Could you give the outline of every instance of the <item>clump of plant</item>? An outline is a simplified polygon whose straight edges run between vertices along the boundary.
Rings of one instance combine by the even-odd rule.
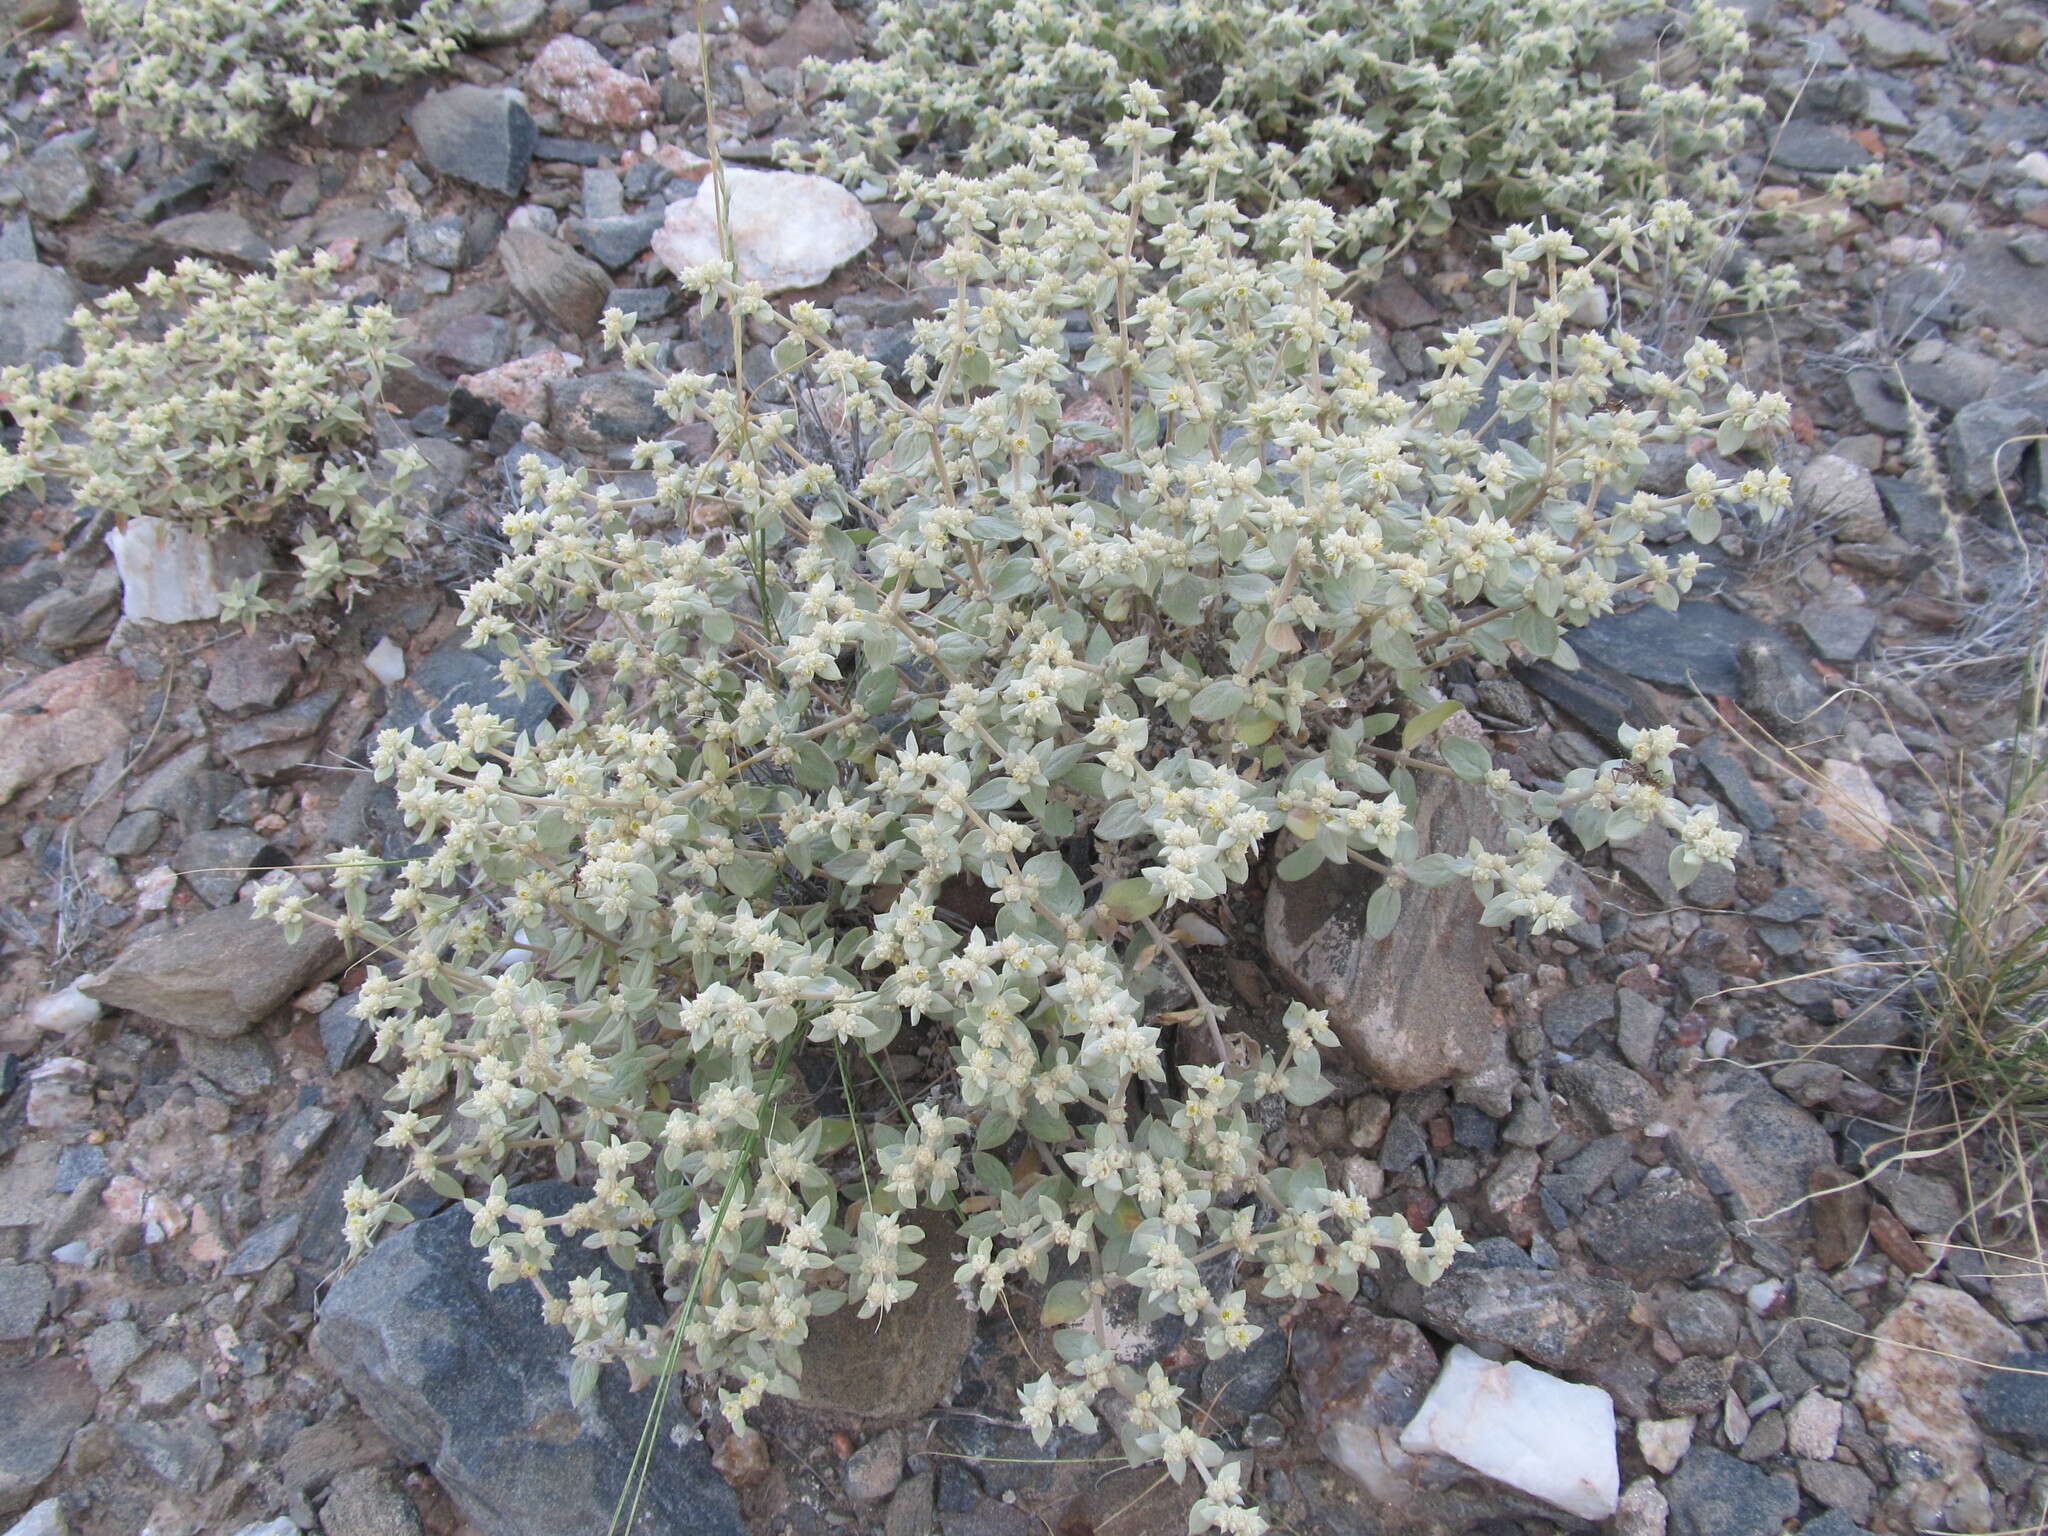
[[[79,308],[72,317],[80,361],[0,371],[0,400],[21,434],[13,451],[0,451],[0,494],[61,480],[77,501],[122,523],[147,515],[215,534],[294,525],[297,577],[289,599],[296,605],[348,591],[407,548],[404,491],[423,464],[415,449],[379,457],[370,453],[371,419],[380,406],[383,371],[396,359],[393,315],[383,306],[344,304],[323,295],[336,263],[324,252],[308,258],[286,251],[265,271],[240,275],[191,259]],[[274,608],[259,575],[238,583],[228,595],[227,618],[249,620]]]
[[[280,116],[317,120],[359,81],[379,82],[445,67],[458,49],[463,8],[452,0],[299,0],[82,0],[81,19],[94,40],[90,53],[73,42],[39,52],[36,63],[84,68],[93,108],[143,132],[215,148],[254,149]]]
[[[1141,84],[1105,137],[1111,165],[1041,127],[1023,165],[929,186],[952,300],[918,330],[907,395],[832,338],[830,315],[805,302],[778,313],[722,260],[681,275],[720,323],[779,333],[767,386],[685,373],[660,379],[664,408],[715,433],[708,455],[642,443],[650,496],[531,461],[504,564],[465,595],[472,644],[497,650],[507,680],[554,696],[562,722],[522,735],[485,709],[461,709],[445,742],[386,733],[373,756],[414,829],[438,845],[374,897],[375,864],[356,849],[336,856],[339,918],[272,896],[287,926],[320,919],[390,952],[357,1004],[397,1074],[385,1142],[411,1158],[401,1186],[350,1192],[348,1239],[363,1252],[416,1181],[466,1203],[495,1280],[542,1282],[553,1259],[578,1247],[656,1271],[677,1311],[663,1327],[628,1327],[623,1293],[594,1271],[545,1301],[573,1339],[579,1392],[616,1358],[646,1376],[679,1361],[718,1380],[735,1424],[768,1392],[795,1392],[811,1321],[844,1306],[872,1316],[928,1284],[959,1284],[983,1310],[1034,1291],[1060,1363],[1022,1389],[1022,1417],[1038,1437],[1108,1419],[1128,1455],[1204,1481],[1191,1529],[1262,1532],[1247,1474],[1158,1366],[1120,1358],[1106,1309],[1123,1292],[1222,1356],[1260,1335],[1247,1301],[1353,1293],[1384,1252],[1431,1281],[1462,1246],[1448,1211],[1419,1232],[1309,1162],[1276,1167],[1260,1106],[1327,1096],[1325,1018],[1296,1003],[1258,1041],[1232,1034],[1180,951],[1182,923],[1234,899],[1284,827],[1298,842],[1279,878],[1337,860],[1381,873],[1367,922],[1389,932],[1409,885],[1469,881],[1490,924],[1570,925],[1557,822],[1589,847],[1658,825],[1674,831],[1673,877],[1731,858],[1737,836],[1670,793],[1674,731],[1634,733],[1627,760],[1527,788],[1446,722],[1432,679],[1461,657],[1573,659],[1566,633],[1636,596],[1674,606],[1701,562],[1646,549],[1641,530],[1680,508],[1711,539],[1724,505],[1785,503],[1781,472],[1696,469],[1675,498],[1636,490],[1648,443],[1709,435],[1729,455],[1786,421],[1786,402],[1730,384],[1721,347],[1704,340],[1665,370],[1627,335],[1572,328],[1589,269],[1646,237],[1622,215],[1592,253],[1561,231],[1517,227],[1500,240],[1500,314],[1445,336],[1415,397],[1386,386],[1324,252],[1339,219],[1312,201],[1287,204],[1288,249],[1257,257],[1234,204],[1172,195],[1166,106]],[[1506,827],[1498,844],[1422,847],[1417,806],[1457,784],[1485,795]],[[559,1217],[517,1204],[508,1188],[534,1156],[590,1191]],[[957,1222],[966,1256],[952,1272],[919,1269],[922,1229]],[[802,1051],[846,1094],[845,1110],[818,1110],[793,1066]],[[618,313],[606,325],[632,368],[652,358]]]
[[[820,108],[824,147],[807,155],[789,145],[786,154],[855,183],[895,168],[906,141],[927,142],[974,173],[1026,161],[1041,123],[1096,140],[1135,79],[1159,89],[1184,160],[1178,188],[1192,200],[1231,196],[1265,212],[1268,228],[1284,237],[1289,202],[1303,196],[1340,200],[1330,246],[1371,272],[1412,240],[1445,231],[1461,197],[1482,198],[1505,219],[1545,217],[1579,231],[1624,206],[1642,212],[1665,198],[1685,198],[1702,226],[1722,225],[1742,194],[1727,158],[1750,135],[1762,105],[1740,85],[1747,39],[1739,13],[1705,2],[1679,12],[1651,0],[1048,0],[883,0],[875,7],[873,57],[831,65],[825,74],[834,96]],[[1639,60],[1612,48],[1631,27],[1643,37]],[[1227,168],[1207,152],[1229,145]]]

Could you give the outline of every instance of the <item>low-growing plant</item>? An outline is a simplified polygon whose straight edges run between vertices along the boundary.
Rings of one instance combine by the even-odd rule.
[[[61,480],[78,503],[121,522],[148,515],[211,533],[262,530],[295,519],[297,578],[289,600],[295,605],[348,592],[406,548],[405,487],[425,465],[415,449],[377,456],[370,451],[372,414],[380,408],[383,371],[395,360],[394,318],[384,306],[348,304],[322,296],[335,259],[285,252],[265,271],[240,276],[192,259],[80,308],[71,316],[81,361],[0,371],[0,400],[21,434],[13,451],[0,451],[0,494]],[[258,575],[237,583],[228,595],[227,618],[249,620],[276,607]]]
[[[83,69],[95,112],[110,113],[137,130],[215,148],[254,149],[280,116],[316,120],[357,82],[377,82],[445,67],[457,50],[463,8],[453,0],[142,0],[82,0],[81,19],[94,40],[90,51],[70,42],[39,51],[34,60],[45,67]]]
[[[572,1338],[579,1393],[614,1359],[645,1378],[678,1359],[718,1380],[735,1424],[769,1392],[796,1392],[810,1322],[843,1306],[871,1316],[928,1284],[959,1284],[983,1310],[1030,1282],[1060,1364],[1022,1389],[1022,1419],[1039,1438],[1107,1416],[1128,1455],[1203,1479],[1191,1530],[1263,1531],[1244,1464],[1208,1433],[1159,1365],[1120,1357],[1108,1304],[1133,1293],[1141,1319],[1178,1316],[1213,1357],[1259,1336],[1249,1300],[1353,1293],[1385,1252],[1426,1283],[1462,1246],[1448,1211],[1424,1233],[1309,1162],[1276,1167],[1262,1107],[1324,1098],[1327,1020],[1297,1003],[1258,1041],[1231,1034],[1179,949],[1182,922],[1234,899],[1283,827],[1298,841],[1279,879],[1336,860],[1380,872],[1367,923],[1388,933],[1411,883],[1469,882],[1490,925],[1571,925],[1555,823],[1589,846],[1666,826],[1678,882],[1737,847],[1712,810],[1671,796],[1672,730],[1632,732],[1628,760],[1527,787],[1447,722],[1432,681],[1460,658],[1573,660],[1566,632],[1635,596],[1674,606],[1701,563],[1647,549],[1641,531],[1681,508],[1704,539],[1730,503],[1784,504],[1781,472],[1693,470],[1680,496],[1637,491],[1647,443],[1710,436],[1731,456],[1787,420],[1786,402],[1732,384],[1713,341],[1663,370],[1627,335],[1571,327],[1590,270],[1648,237],[1623,215],[1591,252],[1560,231],[1517,227],[1500,240],[1499,314],[1446,335],[1413,396],[1385,384],[1324,252],[1339,219],[1318,203],[1288,203],[1289,248],[1259,257],[1232,202],[1173,199],[1165,106],[1141,84],[1105,138],[1116,171],[1041,127],[1023,165],[928,186],[951,301],[918,328],[907,394],[831,337],[831,316],[807,302],[778,313],[723,260],[681,274],[710,322],[777,333],[769,383],[657,374],[669,414],[710,424],[716,446],[694,461],[669,441],[639,446],[649,496],[530,459],[505,563],[465,595],[471,644],[496,649],[510,684],[549,690],[562,721],[524,734],[483,708],[457,710],[448,741],[380,737],[373,764],[431,850],[374,895],[378,866],[357,849],[336,856],[339,916],[280,892],[265,898],[289,927],[318,919],[390,953],[357,1002],[396,1078],[384,1141],[410,1158],[400,1185],[349,1192],[348,1241],[362,1253],[418,1182],[466,1204],[495,1281],[535,1280],[576,1245],[659,1274],[677,1311],[663,1327],[628,1327],[624,1294],[595,1271],[545,1301]],[[1454,780],[1486,796],[1505,824],[1500,842],[1424,848],[1416,808]],[[509,1188],[537,1156],[590,1193],[559,1217],[518,1205]],[[921,1271],[916,1239],[932,1220],[957,1223],[965,1253],[952,1273]],[[845,1113],[819,1111],[796,1087],[799,1050],[846,1089]],[[606,327],[631,368],[654,356],[617,312]]]
[[[1739,13],[1707,2],[1676,11],[1657,0],[1017,0],[882,0],[875,8],[872,56],[829,65],[819,149],[785,148],[787,157],[855,183],[894,170],[907,142],[924,143],[975,174],[1029,159],[1035,127],[1047,123],[1092,140],[1115,118],[1134,79],[1161,91],[1181,154],[1180,190],[1191,200],[1231,196],[1267,213],[1274,238],[1285,244],[1288,203],[1301,196],[1341,200],[1329,246],[1371,273],[1412,240],[1443,233],[1463,196],[1483,200],[1502,219],[1542,217],[1581,231],[1623,207],[1641,213],[1660,200],[1684,197],[1702,226],[1725,226],[1743,191],[1728,159],[1752,133],[1763,105],[1741,87],[1747,36]],[[1758,270],[1750,279],[1777,295],[1785,278]]]

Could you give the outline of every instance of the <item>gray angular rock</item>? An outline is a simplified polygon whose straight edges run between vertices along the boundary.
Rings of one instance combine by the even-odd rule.
[[[1737,653],[1743,644],[1759,642],[1785,647],[1790,644],[1767,626],[1708,597],[1683,601],[1675,613],[1650,604],[1608,615],[1572,632],[1571,643],[1577,652],[1619,672],[1668,689],[1716,694],[1735,694],[1739,683]]]
[[[1800,628],[1821,658],[1836,663],[1852,662],[1862,655],[1876,629],[1879,617],[1875,610],[1861,604],[1830,604],[1803,610],[1799,618]]]
[[[52,1295],[52,1285],[47,1269],[35,1264],[0,1264],[0,1342],[17,1342],[30,1338],[42,1324]]]
[[[1611,1204],[1589,1208],[1581,1224],[1581,1235],[1593,1253],[1633,1282],[1664,1278],[1687,1279],[1713,1267],[1728,1253],[1729,1241],[1717,1203],[1709,1196],[1679,1179],[1646,1179],[1632,1194]]]
[[[144,1417],[159,1418],[175,1412],[191,1401],[199,1388],[200,1372],[193,1362],[181,1354],[161,1352],[150,1356],[128,1374],[128,1383],[135,1395],[137,1409]]]
[[[337,1074],[359,1064],[367,1058],[374,1030],[371,1021],[356,1017],[354,1009],[360,993],[348,993],[327,1006],[319,1015],[318,1028],[329,1072]]]
[[[1957,299],[1982,311],[1986,321],[2003,329],[2012,329],[2036,345],[2048,344],[2048,268],[2034,266],[2012,249],[2005,234],[1988,232],[1969,238],[1962,247],[1960,282],[1950,273]]]
[[[1568,1273],[1512,1267],[1488,1268],[1461,1261],[1422,1294],[1421,1319],[1436,1330],[1487,1353],[1511,1352],[1556,1370],[1576,1370],[1616,1345],[1634,1297],[1626,1284]]]
[[[2017,396],[2004,396],[1972,402],[1957,413],[1944,437],[1943,449],[1948,481],[1960,509],[1966,509],[1996,494],[2001,484],[2016,479],[2029,452],[2038,452],[2038,445],[2025,440],[2044,428],[2043,412],[2029,399]]]
[[[1946,63],[1951,55],[1946,39],[1924,27],[1896,18],[1868,5],[1854,5],[1842,13],[1843,29],[1862,56],[1881,69]]]
[[[1803,118],[1796,118],[1784,124],[1771,139],[1769,157],[1771,163],[1789,170],[1826,174],[1862,168],[1875,158],[1870,151],[1844,131]]]
[[[340,1278],[322,1306],[311,1347],[410,1459],[427,1463],[469,1521],[488,1536],[547,1536],[607,1529],[626,1481],[646,1409],[646,1397],[628,1392],[621,1370],[611,1367],[581,1407],[569,1402],[567,1341],[542,1322],[539,1297],[524,1283],[487,1289],[487,1269],[469,1240],[470,1216],[458,1206],[395,1233]],[[700,1438],[653,1458],[631,1536],[686,1530],[704,1536],[742,1536],[736,1506]],[[629,1276],[578,1248],[565,1248],[551,1280],[558,1295],[572,1275],[602,1268],[629,1296],[628,1320],[637,1325],[659,1320],[662,1311],[643,1275]],[[512,1201],[558,1215],[583,1197],[572,1185],[552,1181],[511,1190]]]
[[[87,1368],[96,1387],[101,1391],[110,1390],[128,1369],[147,1352],[148,1345],[137,1325],[131,1321],[121,1320],[102,1325],[86,1338],[83,1348]]]
[[[83,299],[83,292],[66,272],[32,261],[0,261],[0,367],[31,363],[39,352],[63,350],[70,333],[69,317]]]
[[[2030,1451],[2048,1452],[2048,1352],[2022,1352],[2007,1356],[1994,1371],[1987,1373],[1976,1395],[1975,1410],[1980,1424],[1989,1432],[2009,1438]]]
[[[429,94],[412,109],[408,119],[423,158],[437,173],[492,192],[513,195],[523,186],[539,134],[525,106],[511,93],[462,83]]]
[[[1777,1536],[1799,1508],[1799,1492],[1791,1477],[1769,1475],[1708,1445],[1696,1444],[1663,1489],[1669,1502],[1672,1536]]]
[[[1759,1222],[1758,1230],[1767,1235],[1809,1232],[1811,1219],[1803,1207],[1814,1169],[1834,1163],[1833,1141],[1816,1120],[1753,1073],[1727,1063],[1710,1063],[1667,1096],[1667,1120],[1673,1127],[1673,1141],[1697,1169],[1710,1190],[1732,1197],[1737,1217]],[[1772,1217],[1795,1203],[1800,1208]]]
[[[1374,1316],[1362,1306],[1338,1310],[1326,1304],[1294,1331],[1295,1372],[1309,1429],[1325,1457],[1359,1483],[1378,1505],[1397,1506],[1408,1503],[1435,1480],[1433,1459],[1408,1452],[1399,1445],[1401,1432],[1419,1409],[1438,1373],[1438,1357],[1419,1328],[1403,1319]]]
[[[1774,637],[1748,640],[1736,647],[1737,701],[1788,746],[1804,745],[1836,734],[1844,709],[1790,642]]]
[[[229,713],[272,708],[284,698],[303,670],[304,662],[297,650],[267,634],[240,636],[216,648],[211,656],[206,698],[213,707]]]
[[[657,402],[657,385],[642,373],[610,372],[549,381],[549,425],[569,445],[589,453],[655,436],[674,423]]]
[[[1365,911],[1378,877],[1358,866],[1324,864],[1301,880],[1271,880],[1264,915],[1267,950],[1289,984],[1308,1005],[1328,1011],[1330,1025],[1352,1060],[1380,1086],[1402,1091],[1477,1072],[1485,1065],[1495,1026],[1484,983],[1490,939],[1477,922],[1478,902],[1465,882],[1407,889],[1402,919],[1386,939],[1375,940],[1365,932]],[[1414,817],[1423,847],[1465,847],[1471,836],[1489,837],[1495,825],[1490,805],[1468,786],[1431,779]]]
[[[210,907],[223,907],[233,902],[242,885],[263,871],[283,866],[286,857],[269,843],[263,835],[245,828],[230,827],[195,833],[183,840],[169,863]]]
[[[1853,542],[1871,542],[1882,538],[1887,530],[1884,511],[1870,470],[1832,453],[1817,457],[1801,467],[1794,481],[1795,504],[1799,510],[1828,529],[1836,537]]]
[[[93,168],[83,151],[89,134],[66,134],[40,145],[29,157],[22,173],[22,192],[31,212],[50,222],[65,222],[88,209],[98,188]]]
[[[248,1235],[226,1262],[221,1272],[224,1277],[242,1277],[262,1273],[290,1250],[298,1235],[302,1222],[302,1213],[291,1211],[265,1222]]]
[[[1569,989],[1546,1000],[1541,1007],[1539,1018],[1546,1037],[1560,1050],[1568,1050],[1590,1029],[1615,1019],[1617,1010],[1616,989],[1610,985],[1590,985]]]
[[[226,1455],[218,1434],[197,1413],[171,1422],[127,1421],[116,1427],[120,1439],[150,1471],[172,1486],[194,1496],[206,1492],[218,1480]]]
[[[103,1003],[156,1018],[197,1035],[221,1039],[237,1036],[311,985],[337,972],[345,961],[344,947],[323,924],[309,923],[301,943],[291,944],[280,925],[242,903],[201,914],[178,928],[160,930],[130,943],[112,964],[80,987]]]
[[[478,47],[488,47],[516,41],[534,29],[548,10],[546,0],[472,0],[465,17],[465,25],[471,44]]]
[[[652,237],[662,224],[662,216],[649,214],[589,217],[568,221],[562,229],[584,252],[610,270],[616,271],[630,263],[649,249]]]
[[[275,248],[239,213],[216,209],[175,216],[154,226],[151,232],[156,241],[176,251],[251,270],[269,263]]]
[[[416,1506],[388,1468],[367,1466],[351,1468],[334,1479],[320,1515],[322,1536],[420,1536],[424,1529]]]
[[[1558,1081],[1568,1100],[1580,1115],[1605,1134],[1638,1129],[1656,1118],[1661,1105],[1655,1090],[1641,1076],[1620,1064],[1595,1057],[1567,1064],[1558,1071]]]

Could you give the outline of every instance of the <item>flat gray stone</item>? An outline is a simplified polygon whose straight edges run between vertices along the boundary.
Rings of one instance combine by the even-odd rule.
[[[81,984],[81,990],[110,1006],[143,1014],[194,1033],[221,1039],[236,1036],[310,986],[341,969],[345,949],[322,924],[308,923],[302,942],[294,945],[271,917],[258,917],[252,907],[239,904],[203,914],[174,929],[163,929],[131,943],[109,967]]]
[[[1839,663],[1853,662],[1863,654],[1876,628],[1878,617],[1875,611],[1862,605],[1846,604],[1804,609],[1799,619],[1801,629],[1821,659]]]
[[[69,318],[83,299],[83,292],[65,272],[33,261],[0,261],[0,368],[30,363],[41,352],[61,352],[70,334]]]
[[[469,1240],[471,1216],[458,1206],[394,1233],[339,1278],[323,1305],[311,1347],[400,1448],[403,1458],[426,1463],[466,1518],[487,1536],[552,1536],[610,1528],[639,1438],[648,1398],[628,1391],[622,1368],[608,1368],[595,1392],[579,1407],[569,1402],[567,1336],[543,1323],[538,1295],[523,1282],[488,1289],[486,1265]],[[678,1449],[665,1442],[649,1470],[632,1536],[688,1531],[695,1536],[740,1536],[743,1530],[732,1494],[713,1469],[705,1442],[695,1437]],[[643,1274],[628,1275],[578,1247],[565,1246],[549,1283],[559,1295],[574,1275],[600,1269],[627,1290],[630,1323],[658,1321],[663,1312]],[[584,1197],[582,1190],[554,1181],[512,1189],[509,1199],[556,1215]]]
[[[47,1270],[36,1264],[0,1264],[0,1342],[16,1342],[28,1339],[41,1327],[51,1298],[53,1287]]]

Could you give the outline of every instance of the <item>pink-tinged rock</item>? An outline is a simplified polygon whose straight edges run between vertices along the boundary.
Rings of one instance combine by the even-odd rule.
[[[807,174],[728,167],[724,173],[734,251],[742,279],[757,282],[768,293],[816,286],[875,240],[878,228],[865,208],[847,190],[824,178]],[[681,273],[723,255],[719,236],[717,182],[707,177],[693,198],[670,204],[663,227],[651,238],[654,252],[672,273]]]
[[[150,1197],[148,1189],[141,1181],[128,1174],[117,1174],[109,1182],[101,1196],[101,1201],[116,1224],[125,1227],[134,1227],[143,1225],[145,1209]]]
[[[46,781],[73,769],[96,764],[124,748],[129,738],[129,719],[135,707],[137,685],[134,676],[107,657],[90,657],[47,672],[0,696],[0,805],[31,784]]]
[[[1821,766],[1826,782],[1819,787],[1819,808],[1830,832],[1850,846],[1872,852],[1883,850],[1893,830],[1894,820],[1891,806],[1864,766],[1843,760],[1826,759]]]
[[[629,74],[608,63],[594,45],[578,37],[563,34],[550,41],[533,60],[525,77],[529,91],[570,118],[593,127],[642,128],[653,121],[659,105],[659,93],[652,83]]]
[[[1890,1500],[1900,1529],[1987,1529],[1982,1525],[1943,1523],[1952,1502],[1974,1505],[1982,1487],[1982,1442],[1970,1410],[1970,1399],[1986,1373],[1982,1362],[1996,1362],[2021,1347],[2020,1337],[1962,1291],[1928,1282],[1911,1285],[1903,1301],[1874,1329],[1875,1344],[1857,1370],[1853,1397],[1870,1431],[1886,1446],[1910,1454],[1911,1475],[1902,1479]]]
[[[547,407],[547,387],[550,381],[573,377],[583,361],[577,354],[551,349],[504,363],[488,370],[458,377],[458,386],[530,420],[544,420]]]

